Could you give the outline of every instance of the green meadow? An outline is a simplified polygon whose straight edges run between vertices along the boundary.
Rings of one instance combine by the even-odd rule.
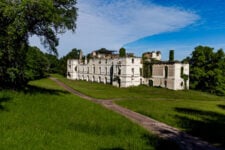
[[[117,104],[135,111],[148,116],[157,120],[185,131],[190,134],[201,138],[213,144],[213,145],[225,148],[225,97],[221,97],[197,91],[187,90],[189,91],[174,91],[166,89],[160,88],[155,88],[144,86],[125,88],[117,88],[110,85],[106,85],[97,83],[92,83],[84,81],[72,81],[62,77],[63,76],[53,75],[62,81],[73,88],[81,92],[93,97],[105,99],[114,99]]]
[[[58,149],[73,150],[122,150],[127,149],[131,150],[144,149],[164,149],[167,147],[177,148],[176,145],[170,143],[170,142],[160,139],[149,133],[144,129],[125,118],[113,112],[106,109],[99,105],[80,98],[67,92],[60,87],[53,81],[49,79],[44,79],[31,82],[28,87],[20,91],[16,91],[6,90],[0,91],[0,150],[19,149],[24,150],[29,149],[44,149],[53,150]]]

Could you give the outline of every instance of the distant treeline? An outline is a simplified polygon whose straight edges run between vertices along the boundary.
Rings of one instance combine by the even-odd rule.
[[[225,54],[222,48],[216,51],[212,48],[207,46],[197,46],[189,57],[185,58],[182,62],[190,64],[190,74],[188,78],[190,79],[190,87],[191,89],[203,91],[218,95],[225,96]],[[60,75],[66,76],[67,72],[67,59],[76,59],[80,58],[81,50],[75,48],[71,50],[68,54],[60,58],[55,55],[44,53],[36,47],[29,47],[29,49],[25,59],[26,64],[25,67],[25,76],[28,81],[33,80],[39,79],[47,76],[52,73],[62,74]]]

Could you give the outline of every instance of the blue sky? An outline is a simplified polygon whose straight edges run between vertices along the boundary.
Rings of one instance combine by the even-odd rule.
[[[175,49],[175,59],[181,60],[190,54],[196,45],[207,45],[217,49],[221,48],[225,49],[225,0],[78,0],[79,15],[77,22],[77,28],[75,33],[68,32],[63,35],[60,35],[60,44],[58,48],[59,54],[61,56],[65,55],[73,48],[78,48],[83,50],[85,54],[97,49],[104,47],[108,49],[117,50],[121,47],[125,47],[128,52],[132,52],[139,56],[144,52],[158,50],[162,51],[163,58],[164,60],[168,59],[168,54],[170,49]],[[32,37],[30,41],[31,45],[35,45],[43,49],[37,37]]]

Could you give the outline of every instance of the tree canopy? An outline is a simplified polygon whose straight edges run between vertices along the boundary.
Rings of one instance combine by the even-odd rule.
[[[121,57],[125,57],[126,55],[126,49],[124,48],[120,48],[119,53],[120,58]]]
[[[225,55],[223,50],[219,48],[219,50],[214,52],[214,49],[210,47],[204,46],[199,46],[195,48],[196,49],[192,52],[192,56],[189,58],[185,59],[185,61],[189,61],[190,65],[190,87],[193,89],[201,90],[220,95],[225,95],[225,77],[224,79],[225,73]]]
[[[169,53],[169,61],[172,62],[174,61],[174,50],[170,50]]]
[[[35,35],[40,36],[45,47],[57,54],[57,50],[58,42],[57,34],[63,33],[67,30],[71,30],[74,31],[76,27],[77,9],[75,6],[77,0],[12,0],[1,0],[0,3],[0,68],[0,85],[18,86],[26,84],[28,80],[25,73],[26,65],[26,54],[29,49],[29,37]]]
[[[45,55],[39,48],[35,47],[29,47],[28,51],[26,55],[26,66],[25,73],[28,80],[33,80],[42,78],[47,76],[47,72],[49,67],[49,62],[46,56]]]

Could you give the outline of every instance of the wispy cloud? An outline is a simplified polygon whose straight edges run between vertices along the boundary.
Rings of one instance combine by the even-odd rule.
[[[61,38],[59,49],[65,51],[59,54],[64,54],[73,48],[79,48],[84,50],[84,52],[88,52],[98,48],[105,47],[111,49],[117,49],[129,42],[134,41],[140,38],[147,36],[180,29],[193,23],[200,18],[197,15],[191,12],[183,10],[173,7],[166,7],[154,4],[150,2],[147,3],[141,0],[78,0],[79,16],[77,22],[77,28],[75,34],[67,33],[63,36]]]

